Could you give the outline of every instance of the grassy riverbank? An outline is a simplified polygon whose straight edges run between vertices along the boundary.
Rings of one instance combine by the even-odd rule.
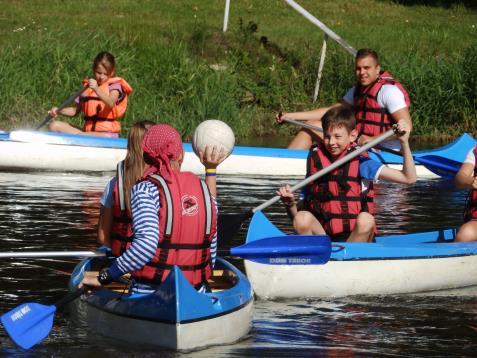
[[[89,75],[92,60],[97,52],[106,48],[117,56],[118,74],[127,79],[135,89],[128,111],[123,120],[125,130],[136,120],[145,118],[168,122],[179,128],[186,140],[200,121],[207,118],[219,118],[229,123],[239,137],[270,134],[288,135],[294,128],[276,128],[272,114],[280,109],[289,110],[309,109],[336,101],[353,82],[352,59],[347,52],[333,44],[329,46],[319,103],[314,105],[311,100],[319,59],[322,36],[321,32],[281,0],[256,1],[248,0],[232,1],[228,33],[222,34],[224,0],[163,0],[157,1],[105,0],[101,2],[45,0],[23,1],[0,0],[2,11],[0,25],[1,86],[0,109],[0,128],[16,128],[30,126],[42,120],[48,108],[59,104],[77,90],[81,79]],[[439,6],[425,5],[425,1],[399,0],[368,0],[321,2],[302,0],[298,2],[356,48],[369,47],[377,49],[382,56],[383,65],[406,85],[413,100],[412,113],[417,134],[432,136],[454,136],[464,131],[477,132],[477,10],[471,1],[428,1]]]

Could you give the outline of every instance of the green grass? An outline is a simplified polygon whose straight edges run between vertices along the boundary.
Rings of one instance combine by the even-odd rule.
[[[296,128],[276,127],[273,119],[275,111],[309,109],[334,102],[341,97],[353,82],[352,57],[335,44],[330,44],[319,101],[315,105],[311,101],[323,36],[319,30],[281,0],[258,1],[248,0],[232,1],[228,33],[222,34],[224,0],[165,0],[48,1],[44,0],[14,1],[0,0],[0,37],[1,75],[0,126],[7,129],[31,126],[41,121],[49,108],[59,104],[77,90],[81,80],[91,74],[91,63],[96,53],[104,49],[116,55],[119,74],[130,82],[134,90],[127,113],[123,119],[125,132],[134,121],[145,118],[173,124],[188,140],[196,124],[207,118],[217,118],[228,122],[241,140],[254,136],[288,136]],[[371,47],[379,50],[384,67],[405,83],[413,100],[412,112],[416,134],[438,137],[443,134],[454,136],[465,130],[477,134],[477,10],[471,1],[356,0],[319,2],[312,0],[300,0],[299,3],[356,48]],[[71,122],[80,126],[82,120],[76,119]]]

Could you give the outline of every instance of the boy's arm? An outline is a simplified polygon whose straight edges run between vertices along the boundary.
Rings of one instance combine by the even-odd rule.
[[[293,221],[293,219],[296,215],[298,211],[297,205],[294,194],[290,191],[290,185],[287,185],[280,188],[276,191],[276,194],[280,196],[281,200],[284,205],[286,209],[287,214]]]
[[[393,182],[407,184],[414,184],[417,178],[415,166],[414,161],[409,144],[409,137],[411,128],[406,120],[402,119],[394,126],[400,134],[399,138],[401,145],[401,149],[403,156],[403,170],[398,170],[386,167],[382,169],[379,175],[379,179],[385,180]]]
[[[455,184],[457,188],[477,189],[477,178],[475,177],[474,176],[474,172],[475,164],[469,163],[464,162],[456,175],[455,180]]]

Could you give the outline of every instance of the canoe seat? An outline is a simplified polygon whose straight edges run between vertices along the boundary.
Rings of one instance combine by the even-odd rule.
[[[226,270],[214,270],[212,276],[208,279],[208,283],[212,292],[216,292],[228,289],[234,286],[238,280],[236,276],[232,271]]]

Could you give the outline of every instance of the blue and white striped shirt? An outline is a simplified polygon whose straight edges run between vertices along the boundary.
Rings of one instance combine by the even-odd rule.
[[[114,261],[109,270],[113,278],[116,279],[122,275],[142,268],[153,258],[159,241],[159,220],[158,213],[160,206],[160,199],[159,192],[155,184],[148,181],[143,181],[133,186],[131,193],[131,201],[132,223],[134,238],[130,248]],[[216,233],[211,244],[211,252],[212,264],[214,266],[217,249],[217,233]],[[215,204],[217,209],[216,199],[213,198]]]

